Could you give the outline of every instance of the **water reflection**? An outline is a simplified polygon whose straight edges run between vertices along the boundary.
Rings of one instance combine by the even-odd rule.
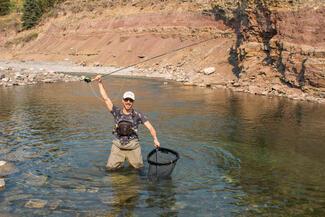
[[[146,200],[146,201],[148,208],[153,207],[159,208],[160,210],[160,216],[178,216],[178,210],[176,207],[176,201],[177,203],[176,196],[175,187],[171,179],[166,179],[168,180],[161,180],[158,182],[149,182],[147,186],[147,190],[149,194],[147,199]]]
[[[138,174],[130,171],[122,171],[118,172],[112,172],[110,175],[110,183],[112,187],[113,192],[112,205],[112,212],[107,215],[113,217],[118,216],[123,216],[127,217],[134,216],[134,210],[137,205],[139,201],[140,196],[140,192],[142,191]]]
[[[325,162],[323,157],[325,153],[324,146],[325,136],[315,129],[324,129],[324,123],[318,120],[325,115],[324,110],[318,110],[323,106],[315,105],[309,105],[297,102],[291,103],[284,99],[276,99],[261,102],[255,99],[250,99],[248,104],[246,100],[230,100],[229,105],[229,117],[233,117],[236,121],[236,130],[226,134],[225,141],[231,142],[225,148],[239,158],[241,162],[240,170],[228,170],[229,175],[237,180],[241,187],[247,194],[242,200],[243,205],[248,207],[242,216],[253,216],[269,213],[271,209],[273,214],[289,216],[299,214],[317,216],[323,214],[325,185],[321,181],[325,176],[325,169],[321,165]]]
[[[223,216],[290,216],[294,215],[317,216],[325,215],[325,174],[324,161],[325,149],[324,145],[325,137],[325,106],[298,102],[275,97],[260,97],[228,91],[185,87],[172,84],[166,85],[156,80],[124,79],[112,77],[105,83],[114,102],[119,103],[121,95],[126,87],[133,90],[138,97],[136,107],[148,115],[157,129],[162,145],[167,148],[172,148],[181,154],[181,159],[177,164],[171,180],[155,183],[147,180],[129,170],[118,173],[108,173],[104,170],[111,143],[112,117],[85,83],[56,84],[26,87],[0,88],[0,158],[14,163],[19,172],[6,176],[6,189],[0,192],[0,212],[4,211],[23,216],[192,216],[198,213],[202,216],[215,216],[215,212]],[[31,199],[42,199],[51,204],[61,201],[55,209],[50,209],[50,205],[38,210],[28,208],[24,205]],[[152,140],[146,129],[140,129],[140,136],[144,158],[152,149]],[[33,180],[43,180],[41,185]]]

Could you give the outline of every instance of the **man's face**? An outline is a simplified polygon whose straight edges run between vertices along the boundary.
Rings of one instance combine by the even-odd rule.
[[[134,102],[135,101],[129,98],[127,98],[122,100],[123,105],[126,110],[130,110],[132,107]]]

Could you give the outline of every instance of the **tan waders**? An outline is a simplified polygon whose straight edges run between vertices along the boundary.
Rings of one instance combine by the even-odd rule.
[[[142,157],[140,144],[138,139],[134,139],[128,142],[127,144],[123,145],[121,144],[120,140],[116,139],[112,141],[112,146],[109,158],[108,159],[106,167],[110,170],[114,170],[123,167],[123,164],[126,159],[132,167],[139,169],[143,167],[143,161]]]

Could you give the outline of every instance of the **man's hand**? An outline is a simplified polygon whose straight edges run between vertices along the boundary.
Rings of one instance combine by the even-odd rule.
[[[160,144],[157,138],[155,139],[154,140],[154,146],[157,148],[161,147],[160,146]]]
[[[102,81],[102,76],[101,75],[97,75],[93,80],[94,81],[98,81],[100,84]]]

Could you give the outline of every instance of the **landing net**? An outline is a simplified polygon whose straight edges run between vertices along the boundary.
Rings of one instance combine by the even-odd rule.
[[[148,175],[149,179],[160,179],[169,178],[174,169],[176,165],[177,160],[179,159],[179,155],[177,152],[167,148],[159,148],[152,150],[149,154],[148,153],[147,160],[149,164],[149,168]]]

